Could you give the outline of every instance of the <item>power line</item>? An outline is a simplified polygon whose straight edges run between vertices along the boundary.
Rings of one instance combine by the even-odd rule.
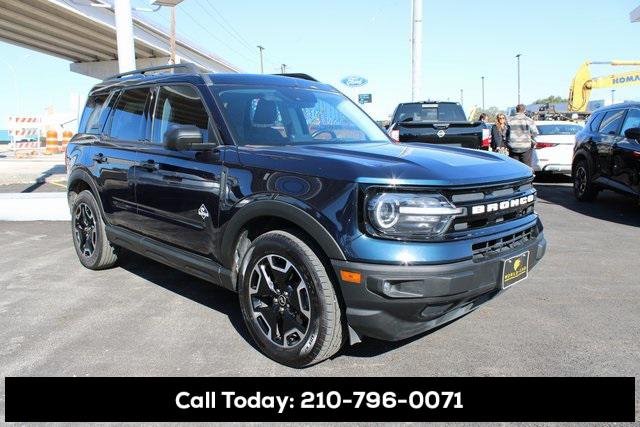
[[[254,52],[256,44],[248,42],[246,38],[244,38],[240,32],[235,29],[235,28],[213,4],[211,0],[206,0],[206,4],[221,18],[219,19],[217,18],[211,13],[200,3],[198,3],[205,12],[206,13],[213,18],[216,22],[220,24],[220,27],[245,46],[249,51]],[[280,63],[284,62],[278,58],[274,57],[275,62],[271,60],[266,56],[263,60],[273,66],[278,67]]]
[[[181,9],[181,13],[184,13],[191,21],[202,29],[225,46],[231,51],[241,56],[252,63],[255,63],[255,58],[251,58],[231,46],[226,42],[208,29],[207,27],[202,24],[197,20],[185,9]]]

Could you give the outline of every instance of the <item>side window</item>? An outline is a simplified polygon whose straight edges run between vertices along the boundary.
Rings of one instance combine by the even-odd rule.
[[[80,133],[99,134],[104,123],[100,118],[102,116],[103,107],[108,98],[109,93],[104,93],[100,94],[89,96],[89,97],[83,111],[80,123],[78,128]]]
[[[152,143],[162,144],[165,133],[173,127],[183,125],[192,125],[199,128],[203,136],[203,142],[209,142],[209,117],[204,105],[197,90],[191,86],[181,85],[169,85],[160,87],[155,108],[154,117]]]
[[[626,130],[632,128],[636,128],[640,127],[640,110],[636,109],[630,109],[625,119],[624,123],[620,132],[621,135],[624,136]]]
[[[614,110],[606,113],[599,128],[599,133],[604,134],[615,135],[617,134],[624,117],[625,110]]]
[[[603,113],[597,113],[599,114],[595,114],[591,120],[589,127],[591,131],[596,132],[597,132],[604,115]]]
[[[146,139],[146,133],[147,121],[145,115],[145,105],[150,92],[149,88],[125,89],[119,98],[115,106],[111,121],[111,128],[109,133],[112,138],[125,141],[140,141]]]

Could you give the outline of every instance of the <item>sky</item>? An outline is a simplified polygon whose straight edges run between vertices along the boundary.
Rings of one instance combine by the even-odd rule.
[[[464,106],[467,112],[475,105],[481,105],[481,76],[485,76],[485,105],[505,109],[517,102],[516,54],[521,53],[521,97],[525,104],[549,95],[566,96],[573,76],[583,61],[638,60],[637,45],[640,35],[640,23],[629,23],[629,12],[640,5],[640,0],[538,0],[532,1],[424,0],[422,99],[460,101],[460,90],[464,91]],[[177,9],[177,32],[248,72],[259,72],[258,44],[264,46],[265,72],[278,73],[281,63],[287,63],[287,72],[305,72],[355,97],[359,93],[371,93],[374,101],[365,109],[378,120],[389,116],[397,103],[411,100],[410,73],[411,0],[244,0],[185,0]],[[7,117],[14,114],[41,115],[50,104],[58,111],[71,111],[73,93],[83,97],[97,80],[70,72],[66,61],[0,42],[0,128],[4,127]],[[615,100],[640,99],[640,85],[616,89]],[[356,90],[346,88],[339,80],[349,75],[364,76],[370,83]],[[144,14],[147,19],[168,27],[169,10],[163,9],[158,12]],[[592,76],[606,75],[623,69],[600,65],[592,67]],[[592,99],[611,99],[610,89],[592,91]],[[133,6],[148,7],[147,0],[132,0]]]

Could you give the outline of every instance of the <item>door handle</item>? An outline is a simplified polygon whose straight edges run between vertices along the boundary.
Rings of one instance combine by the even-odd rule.
[[[142,168],[151,171],[155,171],[159,169],[159,165],[153,160],[149,160],[145,162],[142,162],[138,165]]]
[[[101,153],[99,153],[95,155],[91,158],[97,163],[104,163],[108,161],[108,158]]]

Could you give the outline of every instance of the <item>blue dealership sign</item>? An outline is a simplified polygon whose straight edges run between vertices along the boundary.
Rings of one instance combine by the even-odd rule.
[[[369,82],[366,78],[359,76],[355,75],[351,75],[342,79],[341,82],[345,85],[349,87],[360,87],[365,85]]]

